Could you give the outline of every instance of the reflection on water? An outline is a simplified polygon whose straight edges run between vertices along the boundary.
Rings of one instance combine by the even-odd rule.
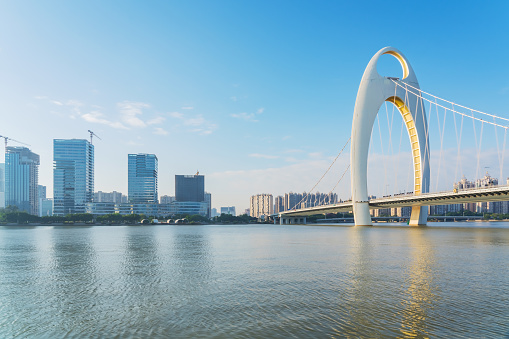
[[[406,296],[402,299],[401,303],[404,308],[401,312],[401,329],[402,337],[412,338],[417,337],[429,337],[431,334],[429,330],[427,321],[434,306],[438,301],[433,280],[434,264],[434,259],[433,247],[430,243],[424,230],[417,228],[406,232],[410,246],[410,264],[407,270],[407,277],[406,281],[407,289],[405,292]]]
[[[0,228],[0,338],[92,338],[101,337],[146,338],[230,337],[239,338],[335,337],[339,338],[382,337],[416,338],[425,337],[503,337],[509,334],[509,301],[506,296],[509,285],[509,227],[498,224],[496,229],[459,227],[432,227],[426,228],[388,227],[250,226],[176,226]]]

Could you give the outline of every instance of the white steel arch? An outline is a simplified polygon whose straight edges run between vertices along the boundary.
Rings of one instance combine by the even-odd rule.
[[[352,128],[351,153],[351,170],[352,200],[355,226],[372,225],[369,207],[367,185],[367,167],[368,155],[371,133],[378,110],[385,101],[395,104],[402,116],[407,129],[411,145],[414,170],[414,194],[418,195],[429,192],[430,177],[429,162],[429,149],[428,126],[422,98],[410,94],[402,87],[407,84],[419,89],[419,85],[413,69],[404,55],[394,47],[385,47],[377,52],[368,63],[360,84],[355,105]],[[381,76],[377,71],[377,63],[380,57],[385,54],[392,55],[399,61],[403,69],[403,77],[399,81],[402,86],[398,86],[389,78]],[[413,206],[409,224],[414,226],[427,224],[427,206]]]

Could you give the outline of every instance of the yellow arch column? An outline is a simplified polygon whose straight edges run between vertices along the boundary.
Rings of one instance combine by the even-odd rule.
[[[399,80],[403,84],[408,84],[420,88],[414,72],[408,61],[401,52],[392,47],[386,47],[377,52],[370,61],[363,75],[359,88],[356,100],[352,128],[351,155],[351,176],[353,212],[356,226],[365,225],[372,225],[369,209],[367,186],[367,161],[371,134],[375,118],[381,105],[386,101],[393,103],[401,114],[407,129],[411,145],[414,168],[414,194],[417,195],[429,192],[429,181],[430,177],[429,164],[429,149],[428,126],[422,99],[408,93],[390,79],[379,75],[376,68],[377,62],[381,55],[388,54],[394,56],[400,63],[403,69],[403,79]],[[413,206],[409,225],[426,225],[427,217],[427,206]]]

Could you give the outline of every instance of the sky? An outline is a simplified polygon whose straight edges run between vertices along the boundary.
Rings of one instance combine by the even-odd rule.
[[[159,195],[174,195],[174,175],[203,173],[207,192],[212,193],[212,207],[236,206],[238,213],[249,207],[249,196],[260,193],[308,192],[323,174],[349,138],[356,95],[361,77],[370,58],[384,46],[397,47],[410,61],[422,89],[463,105],[509,118],[509,2],[439,1],[248,1],[0,1],[0,134],[25,143],[41,157],[39,182],[52,192],[52,143],[55,138],[89,138],[88,129],[94,131],[102,140],[95,139],[95,190],[127,192],[127,153],[155,153],[159,161]],[[445,190],[463,173],[471,180],[487,167],[496,176],[508,177],[500,157],[505,133],[484,127],[483,137],[470,121],[463,132],[461,156],[457,157],[457,140],[451,115],[446,116],[447,133],[441,138],[440,118],[445,114],[437,111],[430,122],[432,189]],[[401,117],[392,118],[391,108],[379,111],[380,127],[374,127],[371,146],[369,190],[376,195],[407,190],[410,159],[408,137],[400,138]],[[350,163],[348,146],[315,191],[328,193]],[[377,67],[382,75],[401,76],[401,68],[394,58],[384,56]],[[342,200],[350,197],[349,172],[334,190]],[[482,138],[482,152],[475,148]],[[389,143],[388,134],[397,136]]]

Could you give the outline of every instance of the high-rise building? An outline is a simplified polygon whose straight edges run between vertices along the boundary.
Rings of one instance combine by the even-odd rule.
[[[39,210],[38,187],[38,167],[40,163],[40,157],[25,147],[15,147],[11,146],[6,148],[5,161],[5,206],[11,205],[16,206],[21,210],[31,214],[38,215]]]
[[[275,199],[275,206],[274,211],[275,213],[279,213],[285,211],[284,202],[285,201],[283,196],[277,196]]]
[[[204,180],[204,176],[196,174],[197,175],[175,175],[175,186],[176,202],[201,202],[205,201]]]
[[[54,214],[60,216],[72,213],[85,213],[85,205],[93,200],[94,186],[94,147],[88,140],[82,139],[54,139],[54,196],[53,205]]]
[[[222,207],[220,208],[221,214],[228,214],[234,216],[236,215],[235,208],[235,206],[230,206],[232,207]]]
[[[47,191],[46,186],[42,185],[38,185],[38,198],[41,199],[46,199],[47,193]]]
[[[208,203],[207,204],[207,217],[210,218],[211,216],[211,193],[205,192],[204,195],[204,202]]]
[[[212,208],[211,211],[211,217],[213,218],[220,215],[218,214],[220,213],[218,213],[216,208]]]
[[[155,154],[128,154],[128,199],[129,203],[150,204],[158,204],[158,159]]]
[[[0,163],[0,208],[4,208],[5,206],[5,165],[4,163]]]
[[[266,217],[269,215],[273,214],[273,198],[272,194],[260,194],[251,196],[250,203],[250,216],[258,218],[262,217]]]

